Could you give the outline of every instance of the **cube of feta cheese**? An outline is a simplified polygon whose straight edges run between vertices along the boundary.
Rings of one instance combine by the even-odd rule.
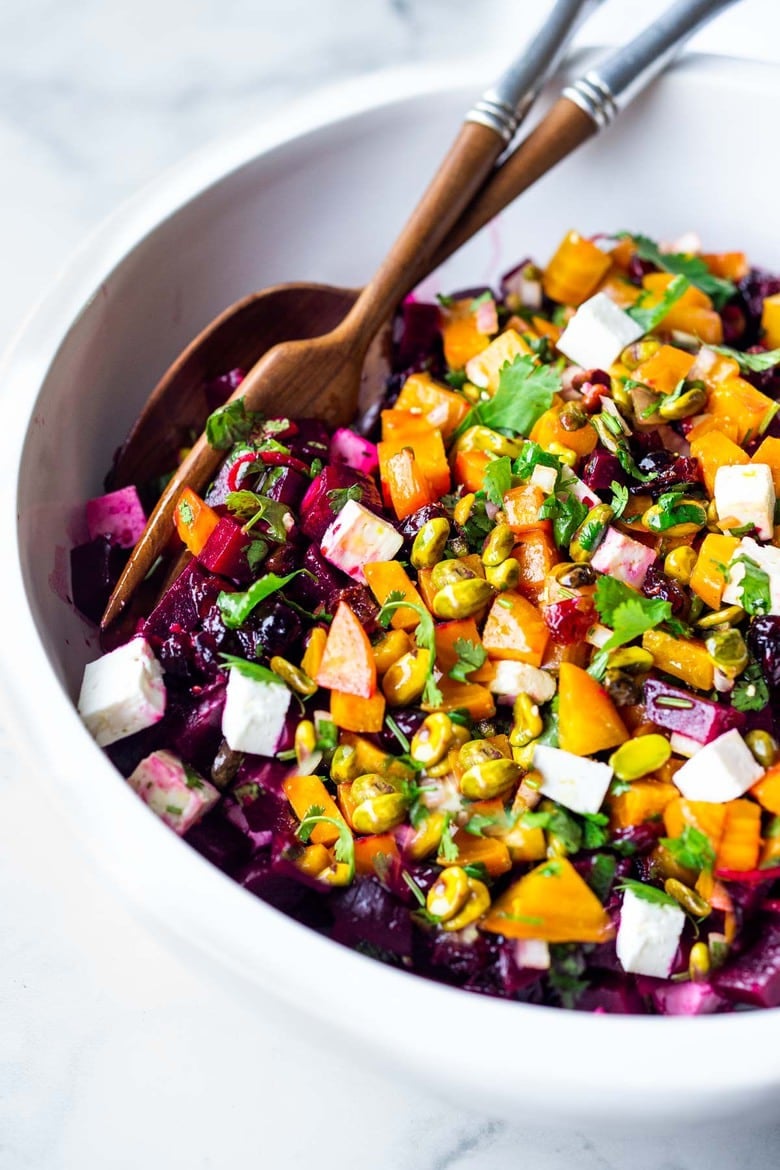
[[[624,971],[659,978],[668,978],[674,961],[686,916],[680,907],[648,901],[628,888],[623,895],[616,945],[617,955]]]
[[[654,550],[610,526],[591,560],[592,567],[600,572],[613,577],[638,590],[642,588],[649,569],[657,558]]]
[[[767,464],[751,463],[744,465],[724,466],[717,468],[714,484],[714,495],[719,523],[728,521],[731,528],[751,524],[755,525],[759,537],[764,540],[772,539],[774,523],[775,491],[771,468]]]
[[[546,494],[550,495],[555,491],[558,475],[557,469],[541,464],[537,464],[533,469],[530,480],[533,485],[542,489]]]
[[[549,970],[551,963],[551,957],[549,945],[546,941],[538,939],[518,939],[515,943],[515,963],[520,969]]]
[[[162,679],[163,671],[145,638],[137,637],[86,666],[77,706],[82,720],[100,746],[106,746],[155,724],[163,717],[166,705],[166,689]]]
[[[751,537],[744,537],[735,553],[729,566],[728,581],[723,593],[723,601],[725,605],[742,604],[742,583],[746,574],[745,566],[738,558],[747,557],[769,576],[770,607],[768,613],[780,615],[780,549],[770,545],[761,545]]]
[[[542,776],[541,792],[577,814],[596,814],[601,807],[613,776],[613,768],[607,764],[581,757],[561,749],[541,745],[536,747],[533,759],[533,766]]]
[[[539,704],[549,701],[555,693],[556,687],[555,679],[549,672],[524,663],[508,660],[500,660],[495,663],[495,675],[488,685],[490,691],[497,695],[515,697],[521,693],[528,694],[535,703]]]
[[[403,544],[403,538],[390,523],[377,516],[355,500],[348,500],[322,537],[321,552],[325,558],[352,578],[362,583],[366,583],[362,568],[365,563],[393,560]]]
[[[630,315],[620,308],[605,293],[598,293],[581,304],[567,325],[557,344],[557,349],[576,364],[584,368],[598,368],[608,370],[617,360],[622,350],[642,336],[644,331]]]
[[[734,728],[726,732],[704,746],[673,775],[673,782],[685,799],[713,803],[723,803],[740,797],[764,775],[764,769],[757,763],[738,730]]]
[[[272,756],[276,750],[284,728],[292,694],[283,683],[267,682],[253,678],[234,665],[230,670],[221,725],[223,735],[231,750],[265,756]]]
[[[194,770],[169,751],[158,750],[142,760],[128,778],[128,783],[159,817],[180,836],[186,833],[220,799],[218,790]]]

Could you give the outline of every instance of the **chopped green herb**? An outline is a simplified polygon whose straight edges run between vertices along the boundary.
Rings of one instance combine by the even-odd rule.
[[[616,519],[622,516],[629,502],[629,495],[628,488],[620,484],[616,481],[612,481],[611,485],[612,497],[610,503]]]
[[[769,702],[770,697],[768,687],[758,662],[751,662],[736,682],[731,694],[731,703],[734,708],[742,712],[763,710]]]
[[[274,593],[282,589],[299,574],[309,572],[301,569],[282,577],[270,572],[255,582],[244,592],[221,592],[217,598],[217,603],[226,626],[231,629],[238,629],[256,607]]]
[[[471,409],[455,433],[456,438],[471,426],[479,425],[527,436],[541,415],[551,406],[554,394],[560,390],[561,382],[560,375],[548,366],[537,365],[531,355],[518,355],[512,362],[504,365],[500,372],[498,390],[492,398],[477,404]]]
[[[675,303],[683,296],[690,286],[690,282],[685,276],[679,275],[670,282],[659,301],[652,305],[645,307],[644,302],[648,299],[647,294],[627,310],[628,314],[642,329],[645,334],[654,329],[661,323]]]
[[[531,440],[526,440],[523,445],[520,454],[512,463],[512,474],[525,482],[530,478],[536,466],[545,466],[560,470],[561,464],[557,456],[544,450],[540,445]]]
[[[378,623],[387,629],[393,612],[402,606],[414,610],[421,618],[415,632],[415,637],[418,647],[429,651],[429,666],[423,694],[423,701],[430,706],[439,706],[444,699],[434,677],[436,652],[435,629],[432,614],[423,606],[409,602],[401,591],[393,590],[387,597],[377,617]]]
[[[395,720],[391,715],[386,714],[385,721],[389,729],[396,739],[401,747],[403,752],[409,753],[410,749],[410,744],[409,740],[403,732]]]
[[[484,292],[472,300],[469,306],[469,311],[473,313],[482,305],[487,303],[493,300],[493,293],[489,290],[485,290]]]
[[[547,497],[539,511],[539,519],[553,519],[553,533],[556,544],[559,548],[567,548],[579,527],[582,525],[588,514],[588,507],[574,496],[570,491]]]
[[[596,608],[605,624],[613,629],[613,634],[601,649],[605,654],[642,635],[646,631],[654,628],[671,617],[671,604],[664,600],[646,598],[630,587],[612,577],[602,575],[597,582],[595,597]]]
[[[503,503],[504,495],[512,488],[512,462],[508,456],[501,456],[488,463],[485,471],[483,489],[489,501],[500,507]]]
[[[436,298],[438,302],[442,307],[449,308],[455,306],[456,302],[455,298],[449,295],[437,293]]]
[[[358,484],[353,484],[348,487],[342,488],[338,488],[328,491],[327,496],[329,505],[334,514],[339,514],[349,501],[359,502],[363,496],[363,488]]]
[[[658,888],[630,878],[624,878],[618,887],[622,890],[629,890],[639,898],[650,903],[679,907],[679,903],[664,891]]]
[[[607,815],[600,813],[583,814],[583,849],[598,849],[607,843],[608,837],[606,830],[609,820]]]
[[[468,682],[467,675],[482,666],[487,658],[487,653],[481,643],[476,643],[464,638],[457,638],[454,644],[454,649],[458,657],[456,662],[449,672],[449,677],[460,682]]]
[[[771,592],[769,575],[754,561],[746,555],[741,555],[732,560],[731,567],[742,565],[744,569],[744,575],[739,583],[741,592],[741,606],[750,616],[759,616],[767,614],[771,607]]]
[[[566,944],[555,944],[550,947],[551,964],[548,976],[549,985],[558,994],[562,1006],[567,1009],[574,1009],[579,998],[589,985],[589,981],[583,977],[586,969],[586,960],[580,948]]]
[[[715,864],[715,852],[709,839],[703,832],[691,825],[686,825],[678,837],[661,837],[660,844],[664,846],[678,864],[684,868],[700,871],[713,869]]]
[[[284,505],[265,496],[244,489],[229,493],[226,499],[226,505],[229,511],[245,522],[243,526],[244,532],[248,532],[262,519],[267,526],[271,537],[282,544],[287,540],[288,532],[287,524],[291,519],[291,514]]]
[[[780,348],[754,353],[747,353],[724,346],[713,345],[708,347],[718,353],[738,362],[741,370],[752,372],[764,372],[774,368],[780,363]]]
[[[305,843],[310,839],[311,833],[317,824],[329,824],[338,831],[338,837],[333,850],[336,860],[348,865],[348,882],[352,881],[355,874],[355,862],[354,841],[351,831],[344,820],[322,815],[323,811],[320,806],[311,806],[307,811],[298,828],[297,835],[300,840]]]
[[[194,518],[192,507],[186,499],[180,499],[177,505],[177,511],[184,525],[189,527],[193,524]]]
[[[206,436],[208,444],[215,450],[227,450],[237,442],[247,438],[263,419],[261,414],[246,410],[243,398],[239,397],[227,403],[213,412],[209,417],[206,424]]]
[[[587,879],[588,883],[593,891],[602,903],[606,902],[614,880],[617,864],[616,858],[612,855],[607,853],[600,853],[593,857],[590,873]]]
[[[450,370],[445,375],[445,381],[452,387],[457,390],[461,390],[467,381],[465,370]]]
[[[235,669],[242,675],[257,682],[270,683],[281,686],[285,685],[282,679],[271,670],[263,665],[235,656],[224,653],[220,654],[225,669]]]
[[[453,838],[454,827],[450,820],[448,821],[440,841],[438,848],[438,854],[445,862],[450,863],[457,861],[459,854],[459,849]]]
[[[622,232],[621,237],[630,237],[635,244],[639,258],[653,264],[662,271],[687,277],[690,282],[711,298],[716,309],[720,309],[737,291],[734,283],[711,273],[705,261],[699,256],[688,254],[662,252],[655,242],[644,235]]]
[[[246,550],[246,557],[249,568],[253,571],[258,568],[267,555],[269,550],[268,544],[260,538],[257,538],[252,541]]]

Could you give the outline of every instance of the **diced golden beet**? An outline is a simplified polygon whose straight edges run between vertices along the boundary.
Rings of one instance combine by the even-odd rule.
[[[737,442],[742,445],[750,438],[755,439],[761,434],[778,409],[778,404],[740,377],[734,377],[719,383],[710,390],[707,412],[719,420],[727,419],[737,430]]]
[[[451,863],[440,857],[438,863],[445,866],[452,864],[461,866],[482,864],[488,875],[495,878],[507,872],[513,866],[507,845],[501,840],[494,838],[478,837],[460,828],[454,835],[453,840],[458,850],[458,855]]]
[[[667,288],[676,278],[674,274],[665,272],[652,272],[643,276],[642,281],[643,288],[653,295],[651,303],[660,301]],[[680,305],[711,309],[712,302],[708,295],[693,284],[690,285],[674,304]]]
[[[780,439],[770,436],[764,439],[752,457],[752,462],[767,465],[771,468],[776,494],[780,495]]]
[[[689,380],[699,380],[704,382],[708,389],[727,379],[738,376],[740,372],[738,362],[704,345],[699,351],[688,375]]]
[[[482,642],[490,657],[499,660],[506,659],[523,662],[537,667],[541,666],[549,636],[549,631],[538,608],[517,592],[505,591],[498,596],[493,603],[483,630]]]
[[[731,536],[714,534],[708,534],[702,542],[690,581],[690,589],[699,596],[709,608],[717,611],[720,607],[727,579],[725,570],[739,545],[739,539]]]
[[[525,826],[521,820],[502,838],[509,849],[511,860],[516,863],[542,860],[546,855],[546,839],[543,829],[537,826]]]
[[[302,776],[296,775],[287,778],[282,783],[283,790],[298,819],[302,822],[311,808],[315,807],[321,810],[321,814],[339,821],[343,819],[339,809],[320,778],[314,775]],[[338,828],[329,824],[318,824],[313,827],[310,839],[316,844],[332,845],[339,837]]]
[[[488,465],[491,461],[491,457],[487,452],[478,450],[465,450],[456,452],[454,463],[454,476],[457,483],[463,485],[467,492],[476,492],[483,489],[485,473]]]
[[[764,343],[770,348],[780,347],[780,294],[774,294],[764,298],[761,323]]]
[[[321,626],[316,626],[311,631],[301,663],[301,668],[311,679],[315,679],[319,671],[327,639],[327,631]]]
[[[740,439],[741,429],[739,424],[725,417],[716,417],[710,413],[699,415],[688,432],[689,443],[712,431],[721,432],[737,444]]]
[[[658,630],[647,630],[643,636],[643,647],[652,654],[657,668],[680,679],[696,689],[707,691],[712,689],[714,681],[714,665],[703,644],[693,640],[689,641],[679,640]]]
[[[717,852],[717,864],[719,868],[737,870],[752,870],[758,865],[761,840],[761,807],[750,799],[737,799],[725,803],[725,817],[723,833]]]
[[[463,640],[481,648],[482,643],[476,624],[473,618],[437,623],[435,629],[436,661],[443,674],[448,674],[457,661],[459,656],[455,646],[456,641]],[[470,683],[490,682],[495,674],[495,667],[487,660],[482,666],[467,675]]]
[[[445,440],[453,433],[464,419],[470,408],[469,404],[463,396],[441,385],[424,372],[411,374],[405,381],[395,405],[397,410],[403,411],[418,412],[430,426],[441,431]]]
[[[687,826],[695,828],[707,836],[713,849],[717,853],[723,834],[726,815],[726,805],[708,802],[686,800],[682,797],[677,797],[666,805],[663,812],[664,825],[668,836],[674,838],[679,837]]]
[[[716,430],[712,430],[693,439],[690,445],[692,455],[700,461],[705,483],[711,497],[714,493],[715,476],[719,467],[749,464],[750,459],[746,452],[724,434]]]
[[[511,363],[517,356],[529,355],[533,352],[528,344],[514,329],[508,328],[492,340],[489,345],[477,355],[469,360],[466,367],[466,373],[468,380],[481,389],[485,390],[492,396],[498,391],[501,370],[507,363]]]
[[[625,309],[635,304],[641,294],[639,289],[621,273],[617,271],[610,271],[605,278],[599,285],[596,291],[605,293],[619,307]]]
[[[417,465],[430,486],[436,499],[450,491],[450,472],[441,434],[430,428],[428,432],[380,442],[377,447],[384,498],[387,505],[392,502],[389,487],[391,476],[388,472],[388,465],[392,457],[409,448],[413,451]]]
[[[575,231],[570,231],[564,238],[545,269],[542,282],[545,294],[553,300],[566,305],[578,306],[592,295],[611,266],[611,257],[593,243]]]
[[[702,253],[701,258],[707,265],[709,269],[714,275],[736,283],[743,279],[749,273],[749,264],[745,252],[732,251],[734,252],[708,253]]]
[[[330,703],[331,720],[341,729],[363,733],[382,731],[385,711],[385,697],[379,689],[370,699],[363,698],[332,689]]]
[[[560,422],[561,404],[556,404],[541,415],[532,429],[529,437],[546,450],[550,449],[551,444],[557,444],[567,447],[583,457],[592,453],[598,441],[598,437],[593,427],[588,423],[574,431],[567,431]]]
[[[431,429],[431,424],[422,414],[406,409],[392,409],[381,411],[382,441],[396,442],[408,440],[411,436],[427,435]]]
[[[437,680],[442,694],[442,703],[435,705],[421,703],[425,711],[442,710],[446,712],[464,709],[474,720],[489,719],[495,715],[495,704],[493,696],[486,686],[475,683],[461,683],[443,676]]]
[[[458,369],[465,367],[466,363],[488,346],[490,338],[478,329],[476,314],[473,310],[473,298],[464,298],[442,309],[442,333],[445,359],[451,368]]]
[[[659,349],[637,367],[633,375],[634,380],[647,384],[659,394],[670,394],[681,380],[687,377],[694,360],[693,356],[685,351],[670,345],[662,345]]]
[[[667,804],[679,796],[679,792],[673,784],[651,779],[634,780],[627,790],[616,795],[608,795],[606,803],[610,814],[610,823],[614,829],[622,829],[641,824],[662,814]]]
[[[588,756],[620,745],[629,738],[629,734],[615,707],[604,688],[586,671],[571,663],[561,663],[559,674],[559,743],[561,749],[582,756]]]
[[[775,816],[780,816],[780,765],[773,765],[765,774],[750,790],[751,795],[758,801],[760,805]]]
[[[356,873],[361,876],[374,876],[382,870],[382,866],[398,857],[398,848],[394,836],[388,833],[359,837],[355,842],[355,865]]]
[[[520,566],[517,590],[530,601],[537,603],[552,569],[561,560],[551,534],[541,529],[534,529],[522,534],[520,541],[514,546],[512,554]]]
[[[370,589],[381,607],[391,592],[401,592],[410,603],[422,606],[423,600],[403,567],[398,561],[366,563],[362,568]],[[391,625],[396,628],[407,630],[413,629],[419,624],[420,616],[413,609],[400,608],[392,612]]]
[[[600,942],[608,940],[614,933],[609,917],[596,896],[570,862],[563,858],[553,858],[538,866],[508,888],[496,901],[479,925],[484,930],[501,934],[508,938],[541,939],[551,943],[580,942]]]
[[[547,497],[545,492],[535,484],[530,482],[508,490],[504,497],[504,510],[506,514],[508,524],[516,534],[521,534],[534,530],[551,531],[551,521],[539,518],[539,512]]]

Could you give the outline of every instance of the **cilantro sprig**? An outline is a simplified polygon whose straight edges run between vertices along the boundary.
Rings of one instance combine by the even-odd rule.
[[[709,839],[702,831],[691,825],[686,825],[678,837],[664,837],[660,839],[660,844],[664,846],[678,864],[684,868],[699,871],[706,870],[710,871],[714,868],[716,857],[715,852]]]
[[[705,261],[699,256],[690,254],[662,252],[656,242],[644,235],[627,232],[622,232],[618,234],[622,238],[629,237],[633,241],[639,258],[652,264],[662,271],[686,277],[690,283],[694,285],[711,298],[716,309],[720,309],[736,292],[736,287],[732,281],[719,277],[711,273]]]
[[[314,805],[308,809],[298,828],[297,833],[298,838],[305,844],[309,842],[313,829],[319,824],[329,824],[337,830],[338,838],[333,847],[334,858],[339,862],[345,863],[348,868],[348,883],[351,883],[355,875],[355,858],[354,839],[350,830],[345,821],[337,818],[323,815],[324,811],[321,806]]]
[[[747,353],[724,346],[713,345],[708,347],[714,351],[737,362],[741,370],[749,372],[766,372],[780,364],[780,348],[754,353]]]
[[[331,489],[327,494],[328,503],[333,513],[337,515],[341,512],[348,502],[352,501],[359,502],[363,496],[363,487],[359,484],[353,484],[348,487]]]
[[[663,890],[634,879],[624,878],[619,884],[618,888],[624,891],[628,890],[637,897],[649,903],[680,908],[678,902]]]
[[[226,500],[227,509],[239,519],[244,521],[243,530],[248,533],[261,519],[267,526],[269,535],[275,540],[281,543],[286,542],[288,535],[288,525],[292,519],[288,508],[277,501],[247,489],[242,489],[228,493]]]
[[[646,305],[647,294],[627,310],[628,314],[642,329],[644,333],[650,332],[660,324],[673,306],[684,294],[690,286],[690,282],[684,275],[678,275],[670,282],[659,301],[651,305]]]
[[[259,663],[250,661],[237,656],[221,653],[220,657],[226,669],[236,670],[240,674],[255,681],[263,683],[272,683],[278,685],[285,685],[282,679],[270,669]]]
[[[597,582],[594,601],[601,620],[614,631],[594,658],[588,672],[596,678],[602,677],[609,652],[632,641],[662,623],[672,619],[672,608],[669,602],[657,598],[653,599],[647,598],[615,578],[603,575]]]
[[[757,662],[751,662],[738,679],[731,694],[731,704],[736,710],[744,712],[764,710],[770,699],[769,689],[760,666]]]
[[[243,398],[239,397],[227,403],[213,412],[209,417],[206,424],[206,436],[208,444],[215,450],[227,450],[240,440],[246,439],[262,421],[262,415],[256,412],[247,411]]]
[[[552,405],[553,397],[561,388],[561,377],[551,366],[537,365],[532,355],[517,355],[512,362],[504,365],[500,372],[498,389],[493,397],[477,404],[469,411],[455,433],[455,439],[474,424],[527,436],[539,417]]]
[[[420,620],[415,632],[415,639],[419,648],[429,651],[428,672],[423,693],[423,701],[430,706],[439,706],[444,699],[434,677],[434,670],[436,654],[435,627],[432,615],[424,606],[408,601],[402,591],[394,590],[389,593],[377,617],[377,622],[385,628],[389,625],[393,613],[398,609],[404,607],[411,609],[418,614]]]
[[[507,456],[501,456],[488,463],[485,470],[483,486],[487,499],[492,503],[500,507],[503,503],[504,495],[513,487],[512,460]]]
[[[487,659],[487,653],[484,647],[480,643],[476,643],[464,638],[457,638],[454,643],[454,649],[457,655],[457,660],[449,672],[449,677],[456,681],[464,683],[468,681],[467,675],[481,667]]]
[[[216,599],[225,625],[231,629],[238,629],[257,606],[273,594],[288,585],[294,578],[302,573],[308,574],[308,570],[298,569],[285,576],[269,573],[255,582],[245,592],[221,592]]]

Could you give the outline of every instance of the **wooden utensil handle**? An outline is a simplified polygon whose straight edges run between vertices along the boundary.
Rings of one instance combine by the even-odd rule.
[[[471,204],[429,261],[415,267],[415,278],[409,288],[442,263],[500,212],[574,150],[597,132],[596,122],[569,98],[560,97],[535,129],[495,171],[492,177]]]

